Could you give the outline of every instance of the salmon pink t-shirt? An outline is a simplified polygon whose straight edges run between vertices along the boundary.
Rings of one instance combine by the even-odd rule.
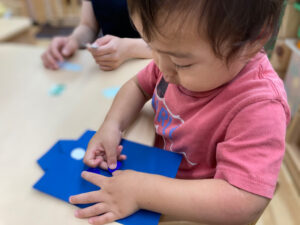
[[[249,192],[269,198],[272,198],[275,189],[278,176],[285,149],[285,137],[286,127],[290,119],[290,113],[283,84],[273,69],[265,53],[258,53],[233,80],[226,84],[213,90],[205,92],[193,92],[186,89],[181,86],[165,82],[161,72],[153,61],[138,74],[138,81],[141,88],[152,97],[152,105],[155,112],[154,124],[156,131],[156,146],[169,151],[180,153],[184,156],[176,178],[193,179],[213,178],[225,180],[232,185]]]

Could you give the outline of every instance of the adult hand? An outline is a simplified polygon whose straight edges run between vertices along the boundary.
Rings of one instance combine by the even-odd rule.
[[[127,39],[109,35],[107,35],[103,37],[96,40],[93,44],[93,45],[88,44],[86,48],[90,51],[94,58],[95,62],[99,65],[101,69],[105,71],[109,71],[113,70],[117,68],[124,62],[130,58],[129,51],[129,43]]]
[[[76,40],[72,38],[68,37],[55,37],[51,42],[47,50],[41,56],[44,66],[49,69],[55,70],[59,69],[59,62],[62,62],[67,58],[71,56],[78,50],[79,46]]]

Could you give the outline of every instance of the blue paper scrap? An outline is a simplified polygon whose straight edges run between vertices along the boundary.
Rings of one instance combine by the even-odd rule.
[[[59,68],[65,70],[75,72],[80,72],[82,70],[82,66],[78,64],[73,63],[65,61],[64,62],[60,62],[59,64]]]
[[[102,91],[102,93],[105,97],[111,99],[109,98],[114,98],[120,89],[120,87],[114,87],[110,88],[107,88]]]
[[[81,178],[81,172],[85,170],[103,175],[109,177],[111,176],[111,173],[105,170],[98,168],[90,168],[84,165],[83,161],[72,157],[72,152],[76,149],[86,149],[89,141],[95,133],[94,131],[87,131],[77,140],[60,140],[47,152],[38,160],[38,163],[45,172],[45,174],[34,184],[34,188],[40,191],[67,202],[70,196],[91,191],[99,190],[99,187]],[[121,144],[123,148],[122,154],[127,155],[127,159],[123,161],[119,169],[124,170],[129,169],[147,173],[158,174],[165,176],[174,178],[176,176],[182,157],[182,155],[156,148],[150,147],[122,139]],[[138,224],[151,225],[158,224],[160,216],[160,214],[144,210],[139,210],[138,212],[126,218],[116,221],[123,224]],[[88,204],[86,205],[77,205],[79,208],[84,208],[92,204]]]
[[[98,168],[88,168],[86,171],[98,174],[101,174],[101,170]]]
[[[50,96],[58,96],[62,94],[62,93],[65,89],[65,85],[61,84],[55,84],[53,85],[52,85],[48,93],[49,93]]]

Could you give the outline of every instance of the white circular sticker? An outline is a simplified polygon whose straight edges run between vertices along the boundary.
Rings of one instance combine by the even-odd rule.
[[[83,159],[85,154],[85,150],[82,148],[77,148],[73,149],[71,153],[71,157],[76,160],[81,160]]]

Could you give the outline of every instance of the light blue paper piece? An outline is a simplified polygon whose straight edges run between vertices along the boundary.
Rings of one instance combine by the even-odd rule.
[[[105,97],[110,99],[115,97],[116,95],[120,89],[120,87],[114,87],[110,88],[107,88],[102,91],[102,93]]]
[[[62,94],[62,93],[65,89],[65,85],[61,84],[55,84],[54,86],[53,84],[49,91],[49,95],[52,96],[58,96]]]
[[[82,70],[82,66],[78,64],[72,63],[66,61],[64,62],[59,63],[59,65],[60,69],[61,69],[74,72],[80,72]]]

